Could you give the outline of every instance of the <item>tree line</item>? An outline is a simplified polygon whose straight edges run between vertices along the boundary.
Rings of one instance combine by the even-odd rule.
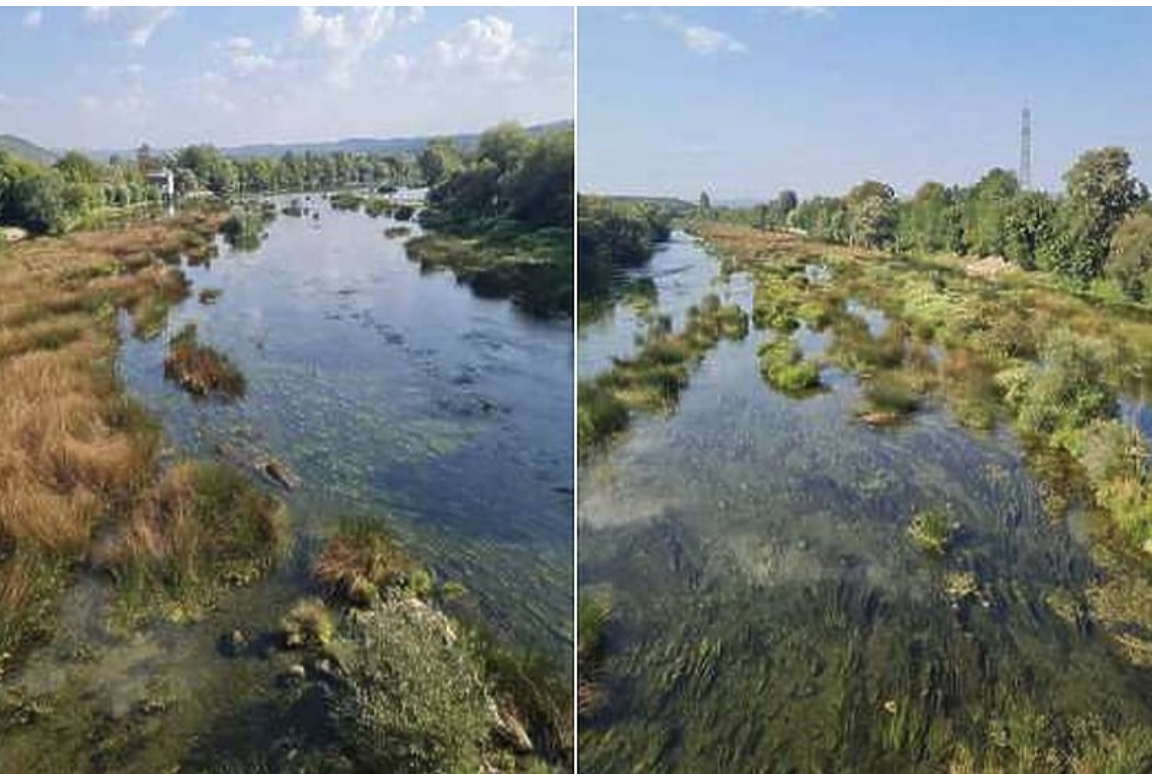
[[[429,209],[421,218],[428,225],[441,228],[464,228],[471,232],[509,227],[515,229],[561,229],[567,231],[570,244],[573,220],[574,172],[574,132],[570,129],[558,129],[533,135],[516,123],[503,123],[482,133],[474,149],[465,150],[446,139],[431,140],[416,159],[421,178],[431,187],[427,199]]]
[[[1027,270],[1049,271],[1081,287],[1093,286],[1135,301],[1152,302],[1152,208],[1147,187],[1131,173],[1132,159],[1124,148],[1108,147],[1084,152],[1063,175],[1064,189],[1054,194],[1022,189],[1014,173],[994,167],[971,186],[946,185],[933,181],[922,184],[910,198],[898,198],[890,185],[873,179],[860,183],[842,196],[817,196],[804,200],[788,189],[766,204],[730,215],[767,229],[792,228],[826,241],[902,253],[951,253],[974,256],[1000,256]]]
[[[104,163],[77,151],[69,151],[51,165],[28,161],[0,149],[0,224],[23,227],[34,233],[60,233],[75,227],[102,210],[160,202],[161,190],[148,182],[148,175],[163,170],[171,171],[177,197],[211,196],[230,198],[238,195],[328,189],[352,186],[398,187],[423,184],[422,168],[414,156],[340,152],[326,154],[285,152],[281,157],[230,158],[212,145],[203,144],[155,155],[147,145],[141,146],[134,159],[114,156]]]

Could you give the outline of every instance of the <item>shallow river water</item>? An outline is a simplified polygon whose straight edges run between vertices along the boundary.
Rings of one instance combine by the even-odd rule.
[[[441,580],[459,581],[466,589],[457,611],[481,619],[508,640],[546,652],[563,664],[570,660],[572,593],[572,328],[570,322],[528,318],[506,301],[481,299],[447,273],[424,274],[406,256],[402,238],[387,238],[383,230],[406,223],[335,210],[314,196],[319,218],[281,216],[267,226],[267,236],[255,251],[238,252],[221,243],[219,256],[204,266],[185,266],[193,296],[172,309],[163,335],[138,340],[125,316],[118,369],[129,391],[162,421],[172,456],[214,456],[221,446],[243,455],[270,454],[292,468],[302,484],[292,493],[277,490],[290,506],[295,540],[291,555],[269,580],[226,594],[220,607],[195,624],[160,624],[126,635],[107,634],[101,625],[108,589],[96,579],[86,579],[65,595],[57,634],[5,687],[20,691],[33,720],[0,735],[0,772],[271,771],[268,759],[304,761],[295,750],[325,735],[320,708],[302,702],[286,716],[282,658],[224,658],[220,635],[239,629],[257,636],[272,629],[294,600],[308,592],[305,570],[316,545],[347,515],[385,520]],[[228,355],[247,377],[247,395],[233,404],[194,400],[162,377],[166,339],[188,322],[196,322],[201,340]],[[198,300],[199,290],[222,290],[211,305]]]
[[[828,368],[822,374],[827,390],[796,400],[772,391],[759,374],[756,350],[764,335],[754,330],[743,342],[721,342],[703,361],[671,415],[636,417],[622,441],[580,465],[578,519],[580,593],[609,591],[615,605],[604,678],[605,708],[581,725],[580,768],[588,772],[947,772],[957,760],[1012,760],[1015,771],[1072,771],[1069,749],[1100,733],[1144,732],[1152,718],[1152,674],[1134,667],[1086,620],[1085,589],[1100,572],[1089,555],[1094,525],[1086,515],[1047,516],[1017,443],[1008,431],[973,434],[959,427],[943,409],[929,408],[898,428],[874,429],[852,420],[858,387],[854,376]],[[961,527],[956,546],[941,558],[914,548],[905,531],[911,515],[928,508],[944,509]],[[608,318],[580,332],[580,378],[602,369],[599,353],[616,350],[633,332]],[[695,299],[714,291],[715,260],[688,241],[672,248],[686,265],[680,276],[696,276]],[[724,296],[752,311],[746,279],[736,274]],[[825,345],[821,336],[802,329],[795,334],[807,356]],[[874,334],[884,331],[881,313],[854,305]]]

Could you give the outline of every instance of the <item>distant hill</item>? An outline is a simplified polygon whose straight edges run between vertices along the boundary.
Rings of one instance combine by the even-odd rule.
[[[444,135],[391,138],[348,138],[336,141],[254,144],[219,148],[223,154],[235,158],[278,157],[287,152],[298,154],[308,153],[327,154],[338,152],[395,154],[419,153],[432,138]],[[573,120],[563,120],[525,127],[530,134],[538,134],[559,129],[573,128]],[[476,146],[480,133],[463,133],[449,136],[456,145],[464,149],[469,149]],[[89,155],[104,160],[112,156],[133,157],[136,150],[120,150],[116,151],[90,151]],[[160,153],[167,152],[163,149],[153,149]]]
[[[0,149],[25,160],[43,164],[53,164],[58,158],[56,153],[17,136],[4,134],[0,136]]]

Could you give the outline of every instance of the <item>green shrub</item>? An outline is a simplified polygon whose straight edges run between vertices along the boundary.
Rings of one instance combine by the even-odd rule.
[[[489,706],[477,667],[463,649],[454,644],[446,619],[422,605],[391,603],[367,612],[353,612],[338,632],[330,648],[340,666],[328,704],[333,723],[356,761],[366,770],[403,774],[426,774],[430,772],[461,774],[478,771],[482,746],[490,730]]]
[[[1039,363],[1004,371],[996,377],[1004,392],[1007,401],[1016,413],[1017,421],[1022,430],[1047,440],[1053,445],[1066,447],[1073,442],[1073,434],[1093,421],[1114,416],[1117,408],[1116,393],[1107,380],[1108,363],[1090,341],[1080,338],[1066,330],[1060,330],[1048,337],[1042,346]]]
[[[797,396],[812,392],[821,386],[819,366],[815,363],[805,359],[798,345],[789,338],[781,338],[762,344],[758,351],[761,375],[773,388],[787,395]]]

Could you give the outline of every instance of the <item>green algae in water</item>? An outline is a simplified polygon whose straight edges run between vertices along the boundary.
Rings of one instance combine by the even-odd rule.
[[[1044,490],[1028,472],[1033,459],[1003,430],[972,437],[949,415],[926,403],[911,422],[882,434],[850,421],[862,389],[855,379],[831,368],[829,390],[803,403],[760,389],[755,347],[748,341],[720,346],[683,394],[676,414],[637,424],[608,457],[586,461],[580,470],[580,582],[612,585],[616,634],[603,664],[612,699],[581,722],[581,764],[596,772],[638,771],[1073,772],[1151,770],[1152,750],[1142,733],[1152,719],[1149,678],[1083,617],[1098,592],[1097,565],[1086,546],[1046,512]],[[965,533],[944,555],[927,556],[907,538],[908,515],[937,508],[944,502]],[[865,360],[883,364],[890,356],[879,349]],[[896,335],[891,325],[865,334]]]

